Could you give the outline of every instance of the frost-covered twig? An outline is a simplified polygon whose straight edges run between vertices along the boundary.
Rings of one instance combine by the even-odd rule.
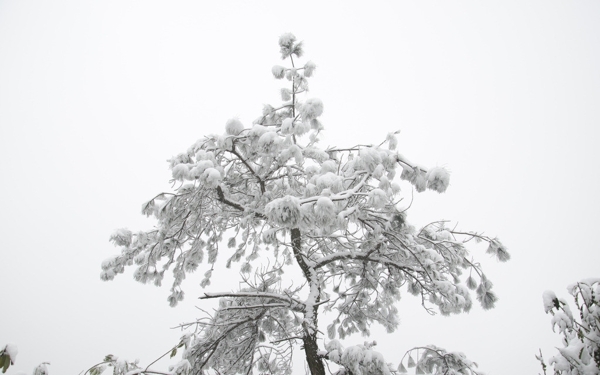
[[[303,302],[290,297],[277,294],[273,293],[261,292],[224,292],[220,293],[204,293],[204,296],[199,297],[199,299],[208,299],[228,297],[239,298],[237,297],[252,298],[265,298],[274,299],[287,302],[289,307],[295,311],[304,311],[305,307]]]

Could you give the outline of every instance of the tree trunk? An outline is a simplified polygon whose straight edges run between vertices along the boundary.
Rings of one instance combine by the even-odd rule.
[[[312,312],[305,312],[305,317],[310,314],[310,321],[305,321],[303,324],[304,331],[303,344],[307,361],[311,375],[325,375],[325,370],[323,360],[318,354],[319,349],[317,342],[317,328],[318,305],[316,304],[311,306]],[[291,231],[291,237],[292,247],[295,258],[311,288],[314,286],[317,290],[314,303],[318,303],[320,299],[320,290],[314,272],[305,261],[303,257],[302,250],[301,233],[299,229],[293,228]]]
[[[316,339],[316,334],[310,334],[306,331],[303,339],[305,355],[306,355],[306,360],[308,364],[311,375],[325,375],[325,370],[322,358],[318,354],[318,345]]]

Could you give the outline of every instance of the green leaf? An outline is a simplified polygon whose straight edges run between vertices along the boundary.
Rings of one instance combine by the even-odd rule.
[[[171,353],[170,357],[173,358],[177,353],[177,348],[174,348],[171,352]]]
[[[0,361],[3,361],[3,363],[1,363],[2,367],[2,372],[5,373],[9,367],[11,363],[10,356],[9,358],[8,354],[2,354],[4,355],[0,356]]]

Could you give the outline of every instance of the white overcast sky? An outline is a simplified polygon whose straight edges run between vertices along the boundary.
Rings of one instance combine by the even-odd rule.
[[[181,334],[168,328],[197,317],[198,280],[188,280],[185,304],[172,310],[166,302],[168,289],[135,283],[130,272],[106,284],[99,279],[101,261],[118,251],[107,240],[115,228],[148,229],[153,223],[140,215],[141,203],[170,187],[166,159],[182,151],[204,134],[222,132],[226,120],[237,115],[247,125],[260,114],[263,103],[277,103],[280,83],[271,77],[271,66],[280,63],[277,41],[280,34],[290,31],[305,42],[305,55],[318,66],[309,94],[324,100],[325,146],[380,142],[389,131],[400,129],[400,153],[425,166],[445,166],[453,173],[447,194],[425,193],[416,195],[408,218],[420,224],[439,219],[454,220],[462,229],[477,230],[502,239],[512,254],[511,262],[499,265],[479,249],[473,256],[481,260],[500,298],[496,309],[451,317],[429,316],[410,295],[400,302],[401,326],[390,336],[375,328],[374,336],[387,360],[396,363],[411,346],[432,344],[465,353],[489,374],[541,372],[534,355],[541,347],[548,358],[559,343],[542,308],[541,293],[549,288],[566,297],[566,286],[582,278],[600,276],[600,254],[597,236],[600,219],[600,2],[594,1],[146,1],[0,1],[0,223],[0,346],[10,342],[20,347],[17,362],[6,374],[30,373],[39,362],[50,362],[50,374],[77,374],[110,353],[148,363],[169,349]],[[365,339],[354,336],[346,345],[361,343]],[[302,355],[295,358],[301,370]]]

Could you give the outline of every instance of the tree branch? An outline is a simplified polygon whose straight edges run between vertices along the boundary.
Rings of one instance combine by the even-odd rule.
[[[217,186],[216,190],[217,192],[218,200],[223,203],[240,211],[245,211],[245,208],[241,205],[226,198],[222,189],[221,186]],[[264,214],[255,211],[254,214],[257,217],[262,219],[266,219],[266,217]]]
[[[275,293],[259,292],[224,292],[222,293],[203,293],[206,294],[202,297],[199,297],[199,299],[207,299],[227,297],[240,298],[269,298],[278,300],[283,301],[288,303],[287,307],[289,307],[294,311],[300,312],[304,312],[305,307],[304,303],[291,297],[285,296],[280,295]]]
[[[231,306],[223,308],[222,310],[242,310],[258,308],[271,308],[286,307],[290,307],[290,305],[288,304],[258,304],[260,305],[240,306]]]
[[[369,254],[353,252],[354,251],[346,251],[332,254],[324,257],[315,263],[314,268],[317,269],[321,268],[332,262],[340,260],[349,259],[355,259],[364,261],[373,262],[389,266],[405,271],[418,271],[402,264],[386,258],[380,257],[371,257],[370,252]]]
[[[226,151],[230,152],[236,156],[248,169],[257,179],[259,183],[261,188],[261,192],[264,193],[265,191],[265,183],[249,164],[247,162],[237,151],[234,145],[231,150],[226,150]]]

